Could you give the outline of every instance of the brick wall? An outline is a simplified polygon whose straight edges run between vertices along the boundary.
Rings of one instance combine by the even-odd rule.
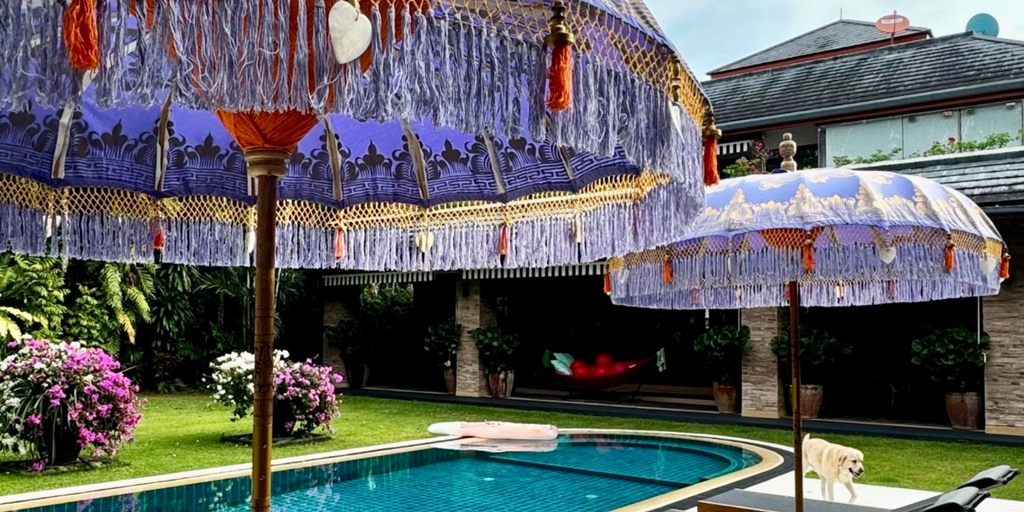
[[[461,396],[490,396],[487,378],[480,364],[478,351],[469,331],[477,328],[496,325],[496,313],[494,296],[489,293],[486,285],[477,280],[460,281],[456,287],[457,297],[456,318],[463,327],[462,343],[456,357],[456,395]]]
[[[785,403],[783,397],[783,389],[779,379],[777,360],[770,348],[770,341],[779,331],[779,311],[776,307],[742,310],[742,322],[751,329],[751,348],[742,360],[741,412],[743,416],[763,418],[779,418],[785,415]]]
[[[997,226],[1008,243],[1012,255],[1011,264],[1011,278],[1005,281],[999,295],[984,299],[984,328],[991,338],[991,349],[988,356],[985,373],[985,428],[988,433],[1024,436],[1024,227],[1024,219],[1014,218],[996,218]]]

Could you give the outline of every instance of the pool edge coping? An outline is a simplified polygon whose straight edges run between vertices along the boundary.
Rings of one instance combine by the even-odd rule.
[[[218,480],[251,476],[252,462],[234,465],[222,466],[91,484],[0,496],[0,512],[10,512],[86,500],[92,500],[127,494],[131,494],[173,487],[203,483]],[[276,472],[334,463],[380,455],[399,453],[424,449],[434,444],[459,440],[459,436],[438,436],[422,439],[362,447],[283,458],[272,461],[271,471]]]
[[[655,437],[717,443],[743,449],[752,452],[761,457],[761,461],[755,465],[702,482],[615,509],[609,512],[651,512],[663,509],[668,506],[728,485],[745,480],[756,475],[770,471],[784,464],[785,459],[773,450],[737,439],[711,435],[697,435],[680,432],[616,429],[559,429],[559,433],[590,435],[616,435],[646,437]]]
[[[0,512],[9,512],[150,491],[226,479],[251,476],[252,463],[216,467],[39,491],[0,496]],[[603,435],[618,435],[644,437],[657,437],[719,443],[746,449],[759,455],[762,460],[758,464],[690,486],[615,509],[610,512],[652,512],[687,499],[772,470],[785,463],[783,457],[772,450],[785,447],[739,438],[709,434],[646,430],[575,428],[558,429],[560,434]],[[468,438],[457,436],[438,436],[422,439],[283,458],[272,462],[271,472],[286,471],[371,457],[423,450],[435,445]]]

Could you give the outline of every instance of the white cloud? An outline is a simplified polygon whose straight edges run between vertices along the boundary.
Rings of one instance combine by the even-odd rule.
[[[989,13],[999,21],[1001,38],[1024,40],[1024,11],[1019,0],[988,0],[984,2],[964,2],[959,0],[704,0],[645,0],[657,19],[699,78],[704,79],[708,71],[839,19],[841,8],[844,18],[871,21],[895,10],[910,18],[913,25],[932,29],[935,37],[963,32],[969,19],[979,12]]]

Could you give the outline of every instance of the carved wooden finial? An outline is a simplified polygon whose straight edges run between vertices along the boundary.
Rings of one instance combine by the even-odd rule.
[[[783,140],[779,146],[779,154],[784,158],[781,164],[781,168],[794,173],[797,169],[797,164],[793,158],[797,151],[797,144],[792,139],[792,135],[786,132],[783,136]]]

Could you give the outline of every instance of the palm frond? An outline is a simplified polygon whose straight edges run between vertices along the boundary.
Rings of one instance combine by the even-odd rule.
[[[108,263],[103,266],[100,273],[101,288],[103,292],[105,300],[109,308],[116,313],[123,312],[122,272],[117,264]]]
[[[142,320],[148,323],[152,321],[151,309],[146,296],[143,291],[135,287],[130,287],[125,290],[125,294]]]

